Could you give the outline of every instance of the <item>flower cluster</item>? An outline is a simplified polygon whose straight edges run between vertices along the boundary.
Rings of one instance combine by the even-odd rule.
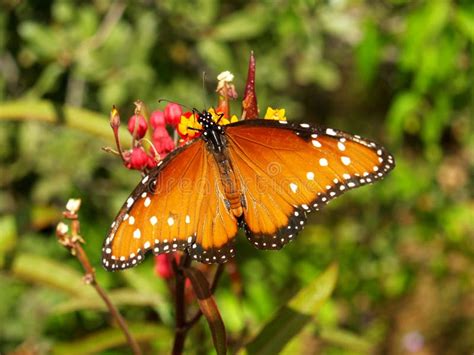
[[[125,166],[129,169],[135,169],[141,171],[152,168],[169,153],[176,148],[175,140],[170,136],[167,126],[171,129],[175,129],[181,117],[182,113],[181,107],[174,103],[168,103],[164,111],[156,110],[147,118],[146,109],[141,101],[135,101],[135,114],[128,119],[128,130],[132,137],[132,148],[128,150],[122,150],[118,136],[118,128],[120,124],[120,120],[118,112],[115,108],[112,109],[110,122],[113,129],[119,151]]]

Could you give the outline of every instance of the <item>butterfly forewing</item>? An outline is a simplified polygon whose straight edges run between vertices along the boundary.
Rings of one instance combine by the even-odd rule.
[[[294,238],[304,226],[307,211],[318,210],[330,200],[350,189],[379,179],[394,167],[394,160],[384,149],[373,142],[335,130],[314,128],[307,124],[293,124],[283,121],[254,120],[240,122],[227,127],[226,131],[234,170],[241,180],[242,190],[247,205],[244,214],[247,237],[256,247],[264,249],[278,249]]]
[[[215,262],[219,257],[221,261],[233,255],[232,240],[237,231],[237,223],[232,215],[227,212],[222,195],[222,188],[214,159],[206,149],[202,141],[198,140],[183,149],[177,150],[173,155],[166,158],[160,165],[145,176],[123,206],[112,226],[106,238],[103,249],[103,264],[107,270],[117,270],[135,266],[143,260],[145,251],[152,250],[156,254],[166,253],[178,250],[187,250],[196,261]]]

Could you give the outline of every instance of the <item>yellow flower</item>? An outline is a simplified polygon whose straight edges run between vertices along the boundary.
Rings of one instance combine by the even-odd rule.
[[[211,113],[213,121],[217,123],[218,121],[219,123],[219,125],[225,125],[239,121],[239,120],[236,115],[232,115],[230,119],[222,117],[221,119],[220,117],[220,113],[216,113],[215,109],[213,108],[209,108],[208,112]]]
[[[264,117],[264,119],[275,120],[282,120],[286,121],[287,119],[285,116],[285,109],[274,109],[270,107],[268,107]]]
[[[179,133],[181,137],[194,138],[197,134],[201,133],[198,130],[202,129],[202,127],[198,122],[194,114],[192,114],[188,117],[187,117],[183,114],[180,119],[180,123],[178,125],[178,133]]]

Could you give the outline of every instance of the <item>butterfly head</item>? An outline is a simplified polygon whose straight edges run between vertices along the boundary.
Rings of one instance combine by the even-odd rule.
[[[205,141],[209,143],[215,151],[219,152],[223,149],[224,144],[222,136],[224,132],[223,126],[219,125],[219,120],[215,122],[211,113],[207,111],[202,111],[204,112],[199,113],[197,121],[202,125],[202,137]]]
[[[198,116],[197,121],[202,125],[204,129],[207,129],[214,125],[215,125],[215,123],[212,118],[212,114],[210,112],[206,111],[201,111],[203,112],[198,112]]]

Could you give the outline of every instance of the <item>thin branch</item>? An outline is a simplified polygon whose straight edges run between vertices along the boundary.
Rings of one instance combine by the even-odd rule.
[[[188,253],[184,253],[180,261],[179,266],[173,258],[173,268],[175,272],[175,317],[176,321],[175,330],[175,336],[172,353],[174,355],[178,355],[183,353],[184,345],[187,333],[189,328],[185,327],[186,322],[185,317],[185,284],[186,278],[183,271],[184,268],[189,267],[191,260]]]
[[[76,200],[70,199],[66,207],[67,211],[63,212],[64,217],[71,221],[71,234],[68,233],[68,226],[62,222],[57,225],[56,234],[60,243],[61,244],[70,250],[71,254],[77,258],[85,271],[84,281],[93,286],[106,305],[111,315],[120,327],[126,338],[129,345],[132,350],[133,354],[138,355],[142,354],[140,347],[132,335],[124,319],[118,310],[111,301],[105,291],[97,282],[95,275],[95,271],[91,264],[87,255],[81,245],[84,241],[80,235],[80,224],[77,213],[80,206],[80,200]]]

